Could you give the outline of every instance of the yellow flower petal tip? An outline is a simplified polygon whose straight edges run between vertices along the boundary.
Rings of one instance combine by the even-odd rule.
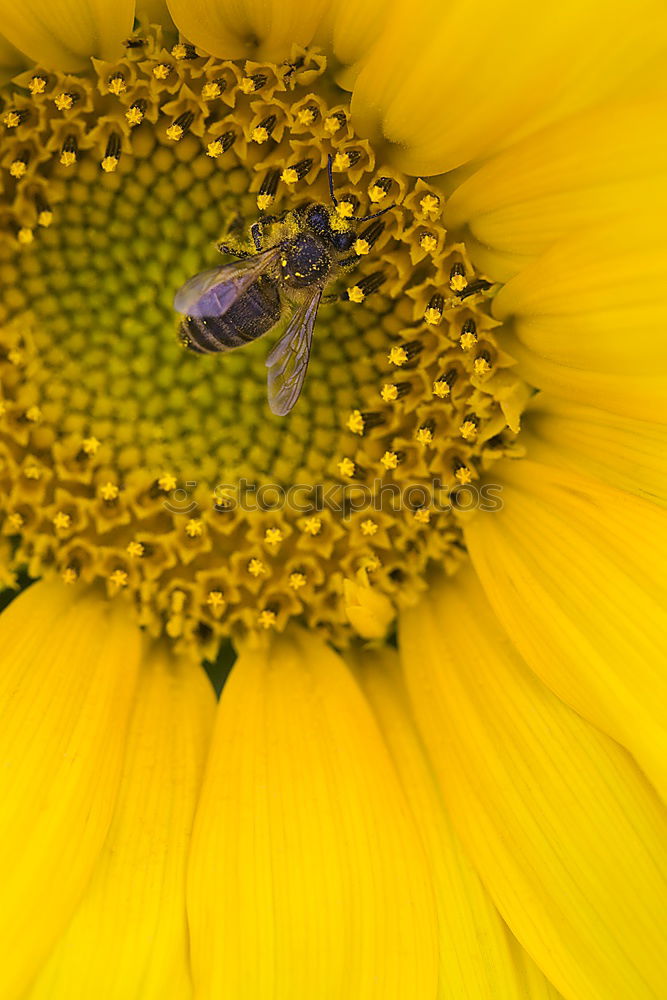
[[[391,624],[395,617],[395,611],[389,599],[383,594],[371,587],[366,570],[362,568],[357,573],[355,579],[345,578],[344,583],[344,602],[346,614],[351,625],[362,638],[373,640],[383,639],[386,635]]]

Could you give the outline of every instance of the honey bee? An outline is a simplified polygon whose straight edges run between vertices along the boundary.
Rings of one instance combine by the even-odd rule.
[[[275,415],[283,416],[289,413],[299,398],[308,366],[316,318],[326,284],[360,260],[359,255],[351,251],[358,236],[354,227],[340,231],[332,227],[332,210],[322,203],[308,203],[280,217],[265,216],[253,224],[250,231],[256,250],[255,254],[219,243],[218,250],[239,257],[237,261],[199,273],[187,281],[174,296],[174,309],[185,316],[180,327],[181,340],[191,350],[198,353],[226,352],[247,345],[268,333],[280,322],[286,307],[292,312],[286,330],[266,357],[269,407]],[[262,247],[262,226],[286,221],[289,235],[270,247]],[[375,223],[360,235],[371,245],[382,232],[383,223]],[[391,205],[378,212],[359,218],[353,216],[347,222],[358,223],[376,219],[395,206]],[[334,191],[331,155],[328,161],[329,190],[334,208],[338,203]]]

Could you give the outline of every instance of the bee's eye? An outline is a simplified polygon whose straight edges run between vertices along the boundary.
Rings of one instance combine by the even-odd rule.
[[[335,249],[340,252],[346,252],[351,248],[356,238],[355,232],[351,230],[340,232],[332,232],[331,241]]]
[[[320,234],[329,233],[330,229],[329,214],[326,208],[323,205],[316,204],[309,206],[306,219],[309,226],[316,232]]]

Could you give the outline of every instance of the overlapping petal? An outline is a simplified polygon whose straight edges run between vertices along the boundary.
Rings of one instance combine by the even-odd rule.
[[[217,0],[216,4],[203,0],[167,0],[173,20],[184,36],[208,53],[224,58],[257,58],[279,62],[289,57],[294,44],[305,45],[311,42],[323,14],[329,5],[329,0],[313,0],[305,5],[294,0],[236,0]]]
[[[215,705],[214,691],[200,667],[187,662],[175,663],[165,650],[157,649],[144,658],[127,739],[125,764],[111,827],[88,889],[72,921],[28,995],[29,1000],[93,996],[105,1000],[185,1000],[192,995],[185,899],[185,868],[194,812]]]
[[[667,637],[667,577],[663,555],[667,538],[667,514],[657,506],[568,470],[522,459],[497,470],[503,487],[503,510],[491,513],[478,512],[465,527],[465,538],[474,565],[494,609],[515,646],[543,681],[573,708],[629,748],[654,783],[667,799],[667,680],[663,666]]]
[[[644,204],[652,198],[663,204],[667,185],[667,100],[663,96],[609,103],[543,129],[489,160],[454,191],[446,206],[447,227],[473,240],[471,247],[478,264],[496,280],[507,280],[562,236],[588,226],[603,223],[636,202],[639,191]]]
[[[0,21],[3,33],[11,43],[33,60],[48,68],[76,71],[84,69],[89,65],[91,55],[106,59],[116,59],[122,51],[121,43],[132,29],[135,6],[134,0],[116,0],[112,4],[105,0],[56,0],[48,4],[40,0],[23,0],[19,3],[8,0],[0,0]]]
[[[352,651],[348,654],[376,716],[393,760],[425,847],[435,890],[438,916],[440,969],[438,997],[465,1000],[555,1000],[557,993],[512,936],[482,885],[453,828],[431,767],[413,723],[396,651],[385,647],[378,650],[365,649]]]
[[[613,997],[660,1000],[667,976],[665,951],[661,944],[667,874],[667,815],[654,792],[626,753],[548,691],[524,664],[497,622],[473,572],[467,569],[450,583],[435,582],[424,601],[403,616],[398,643],[414,712],[454,826],[494,901],[520,941],[567,1000],[608,1000]]]
[[[531,459],[541,463],[588,476],[663,506],[667,506],[667,426],[609,413],[590,406],[566,401],[541,392],[522,417],[522,438]]]
[[[121,774],[128,722],[134,698],[140,654],[140,632],[128,617],[126,608],[91,595],[75,596],[58,581],[36,583],[13,601],[0,617],[0,837],[2,865],[0,880],[0,933],[3,955],[0,965],[0,995],[8,1000],[21,997],[69,920],[88,883],[110,825]]]
[[[635,418],[667,420],[667,343],[662,333],[667,325],[667,302],[663,293],[667,277],[667,247],[659,220],[667,202],[667,185],[658,197],[638,199],[636,211],[602,225],[590,227],[563,238],[513,278],[499,292],[494,301],[493,313],[507,324],[514,336],[505,340],[506,349],[518,356],[522,373],[532,383],[577,403],[583,398],[590,404]]]
[[[189,905],[194,983],[198,998],[242,997],[246,1000],[293,1000],[297,997],[336,998],[347,995],[382,1000],[435,997],[437,984],[436,921],[431,884],[424,852],[372,713],[342,660],[315,637],[295,630],[265,649],[243,650],[222,693],[203,790],[195,824],[189,884]]]
[[[463,0],[456,4],[443,4],[437,0],[419,0],[398,5],[376,49],[371,53],[354,85],[353,115],[360,132],[376,140],[388,139],[396,164],[410,173],[433,174],[448,171],[487,155],[536,129],[565,117],[632,86],[633,80],[667,53],[667,12],[660,0],[642,0],[640,7],[625,0],[579,3],[573,0],[535,4],[527,0],[513,0],[500,4],[492,0]]]

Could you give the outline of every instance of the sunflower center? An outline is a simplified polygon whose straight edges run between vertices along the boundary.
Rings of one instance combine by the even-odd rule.
[[[348,626],[349,580],[361,580],[387,607],[414,599],[432,559],[454,569],[462,556],[459,520],[480,503],[479,477],[496,458],[511,451],[525,392],[495,344],[487,304],[488,283],[474,274],[462,244],[448,244],[440,219],[444,198],[436,188],[376,163],[373,149],[352,131],[345,95],[334,89],[318,52],[298,52],[283,66],[207,59],[182,42],[165,49],[159,32],[147,31],[116,65],[97,63],[91,75],[74,77],[33,70],[5,100],[3,160],[7,181],[1,212],[6,234],[0,253],[3,525],[12,543],[11,563],[36,575],[55,567],[67,583],[103,578],[111,595],[132,595],[142,623],[183,643],[214,644],[220,635],[282,626],[296,615],[344,643]],[[198,355],[182,349],[173,295],[195,272],[223,264],[216,241],[254,254],[248,231],[257,218],[285,214],[313,201],[327,205],[336,226],[353,234],[353,261],[326,294],[337,300],[319,308],[310,363],[300,400],[286,417],[273,416],[267,404],[265,358],[286,322],[263,338],[224,355]],[[262,226],[264,246],[279,237],[280,222]],[[326,171],[331,156],[337,207],[331,205]],[[355,221],[390,205],[380,220]]]

